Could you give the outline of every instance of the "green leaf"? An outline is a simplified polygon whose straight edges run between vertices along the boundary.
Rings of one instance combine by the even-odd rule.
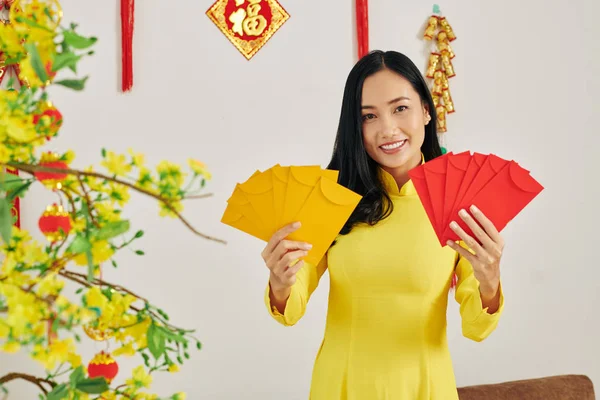
[[[38,23],[32,19],[22,16],[17,16],[16,19],[17,22],[23,23],[31,27],[44,30],[48,32],[52,32],[49,28]]]
[[[158,360],[165,350],[166,340],[162,330],[153,323],[148,329],[147,334],[147,342],[149,350],[156,360]]]
[[[80,288],[76,290],[75,293],[75,294],[79,294],[83,292],[83,288]]]
[[[47,396],[47,400],[61,400],[65,398],[69,395],[69,388],[67,384],[63,383],[54,387],[54,388]]]
[[[77,49],[85,49],[91,46],[98,41],[96,37],[91,37],[87,38],[82,36],[78,34],[73,31],[64,31],[63,34],[65,42],[70,46]]]
[[[40,80],[44,83],[48,81],[48,76],[47,74],[36,45],[30,42],[25,44],[25,48],[29,54],[31,60],[31,64],[33,68]]]
[[[201,342],[197,341],[199,342],[196,342],[196,346],[199,351],[202,347]]]
[[[149,356],[145,353],[141,353],[142,357],[143,357],[145,366],[149,368],[150,368],[150,363]]]
[[[76,388],[81,391],[90,394],[100,394],[108,390],[109,390],[109,386],[106,381],[104,377],[98,377],[94,378],[85,379],[77,383]]]
[[[94,278],[93,256],[90,248],[85,252],[86,258],[88,264],[87,275],[87,280],[88,282],[92,282]]]
[[[113,259],[111,259],[111,263],[114,268],[117,268],[118,266],[117,262]]]
[[[69,377],[69,380],[72,386],[72,387],[76,387],[76,385],[80,382],[85,379],[85,372],[83,368],[83,366],[79,366],[79,367],[73,370]]]
[[[85,253],[86,251],[91,250],[92,246],[90,242],[86,237],[79,235],[77,235],[70,245],[67,250],[70,252],[74,253],[79,254]]]
[[[136,249],[135,254],[139,255],[143,255],[141,256],[145,255],[145,252],[141,250],[137,250]]]
[[[11,174],[3,174],[0,178],[0,191],[11,191],[24,185],[25,181],[24,179],[18,177]]]
[[[5,198],[0,198],[0,235],[5,243],[9,243],[12,235],[12,230],[13,220],[11,212],[11,203]]]
[[[107,152],[105,148],[102,148],[101,150],[101,154],[103,158],[105,158],[107,154]]]
[[[179,335],[171,331],[164,327],[159,327],[165,337],[170,340],[181,343],[185,343],[187,341],[184,336]]]
[[[139,238],[143,237],[144,233],[144,231],[142,230],[140,230],[136,232],[135,237],[135,238]]]
[[[85,84],[88,78],[87,76],[83,78],[78,80],[74,79],[67,79],[53,82],[56,84],[75,90],[80,91],[84,89],[85,88]]]
[[[71,68],[76,74],[76,64],[82,57],[72,52],[65,52],[56,55],[54,62],[51,69],[55,72],[65,67]]]
[[[122,234],[126,232],[130,229],[130,224],[128,220],[123,220],[119,221],[115,221],[107,223],[103,226],[97,231],[91,234],[96,240],[106,240]]]
[[[157,311],[164,319],[168,321],[169,319],[168,313],[167,315],[162,309],[157,309]],[[170,333],[171,332],[165,329],[167,331]]]
[[[7,198],[9,201],[13,201],[16,197],[22,197],[34,181],[27,181],[26,183],[14,190],[8,193]]]
[[[60,325],[60,321],[61,322],[59,318],[55,318],[52,322],[50,329],[52,333],[54,333],[58,332],[58,329]]]

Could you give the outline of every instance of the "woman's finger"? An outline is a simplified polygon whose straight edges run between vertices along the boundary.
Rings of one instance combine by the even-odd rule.
[[[477,220],[494,243],[502,250],[504,247],[504,241],[502,237],[498,231],[493,223],[473,204],[470,208],[473,215]]]
[[[461,256],[469,261],[472,266],[476,264],[477,260],[474,254],[473,254],[466,249],[461,246],[457,243],[453,241],[449,240],[447,243],[449,247],[450,247],[460,254]]]
[[[471,230],[480,243],[484,246],[483,247],[488,249],[494,247],[494,242],[488,235],[485,231],[466,210],[460,210],[459,215],[461,218],[467,225]]]
[[[296,251],[291,251],[284,255],[281,259],[277,264],[275,273],[279,276],[283,275],[283,273],[287,271],[287,267],[291,266],[292,262],[300,259],[308,254],[308,252],[304,250],[294,250]]]
[[[476,258],[483,257],[487,257],[487,253],[481,246],[478,241],[473,238],[473,237],[469,235],[461,228],[459,224],[454,221],[452,221],[450,225],[451,228],[459,237],[475,254]]]
[[[310,244],[296,241],[281,240],[272,253],[269,261],[272,263],[277,263],[283,256],[291,251],[299,250],[303,250],[308,251],[313,247]]]
[[[300,228],[300,222],[295,222],[285,226],[276,232],[271,238],[264,249],[261,255],[266,262],[269,259],[271,254],[282,240],[286,237]]]
[[[288,279],[289,279],[295,276],[298,272],[304,265],[305,264],[304,260],[299,260],[297,263],[290,267],[285,271],[284,276]]]

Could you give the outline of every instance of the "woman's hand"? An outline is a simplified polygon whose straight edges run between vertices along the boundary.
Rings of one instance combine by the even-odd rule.
[[[266,246],[261,255],[267,267],[270,271],[270,285],[277,298],[277,294],[285,294],[289,295],[289,290],[296,280],[296,275],[305,263],[300,259],[307,255],[312,246],[307,243],[292,241],[285,239],[288,235],[300,228],[300,223],[296,222],[285,226],[274,234]]]
[[[492,222],[478,209],[474,206],[471,206],[471,212],[475,219],[465,210],[460,210],[459,215],[471,230],[475,236],[474,238],[467,234],[456,222],[452,221],[450,227],[469,248],[472,253],[465,249],[455,242],[448,240],[448,245],[469,261],[473,268],[475,278],[480,282],[480,290],[484,303],[492,301],[498,297],[500,281],[500,262],[504,246],[504,241]]]

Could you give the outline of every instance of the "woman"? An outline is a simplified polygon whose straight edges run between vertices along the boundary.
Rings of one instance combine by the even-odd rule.
[[[450,227],[461,237],[464,247],[452,242],[441,248],[408,174],[412,168],[441,155],[436,133],[436,115],[433,101],[422,75],[411,60],[399,53],[375,51],[361,59],[351,71],[346,84],[333,156],[328,168],[339,170],[339,183],[364,197],[318,266],[302,262],[311,244],[288,241],[285,237],[300,227],[297,223],[283,228],[275,234],[262,252],[262,256],[271,273],[264,300],[273,318],[285,326],[294,325],[303,315],[310,297],[326,269],[330,272],[329,308],[324,339],[315,362],[311,388],[311,400],[458,399],[457,390],[446,338],[446,312],[448,295],[454,273],[458,279],[454,297],[460,305],[463,335],[480,342],[495,329],[504,305],[498,269],[504,242],[491,222],[475,208],[460,215],[476,235],[474,239],[452,222]]]

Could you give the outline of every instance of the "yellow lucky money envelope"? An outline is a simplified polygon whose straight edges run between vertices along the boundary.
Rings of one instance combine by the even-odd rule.
[[[304,260],[314,265],[318,264],[362,198],[363,197],[350,190],[323,176],[318,182],[295,219],[301,222],[300,228],[287,237],[292,240],[307,242],[313,246]]]
[[[247,181],[237,184],[229,200],[221,222],[267,242],[277,230],[290,223],[300,220],[302,227],[291,235],[289,239],[309,242],[314,246],[305,260],[312,263],[320,260],[360,201],[361,196],[338,184],[338,171],[323,169],[319,166],[282,166],[277,164],[263,172],[257,170]]]

